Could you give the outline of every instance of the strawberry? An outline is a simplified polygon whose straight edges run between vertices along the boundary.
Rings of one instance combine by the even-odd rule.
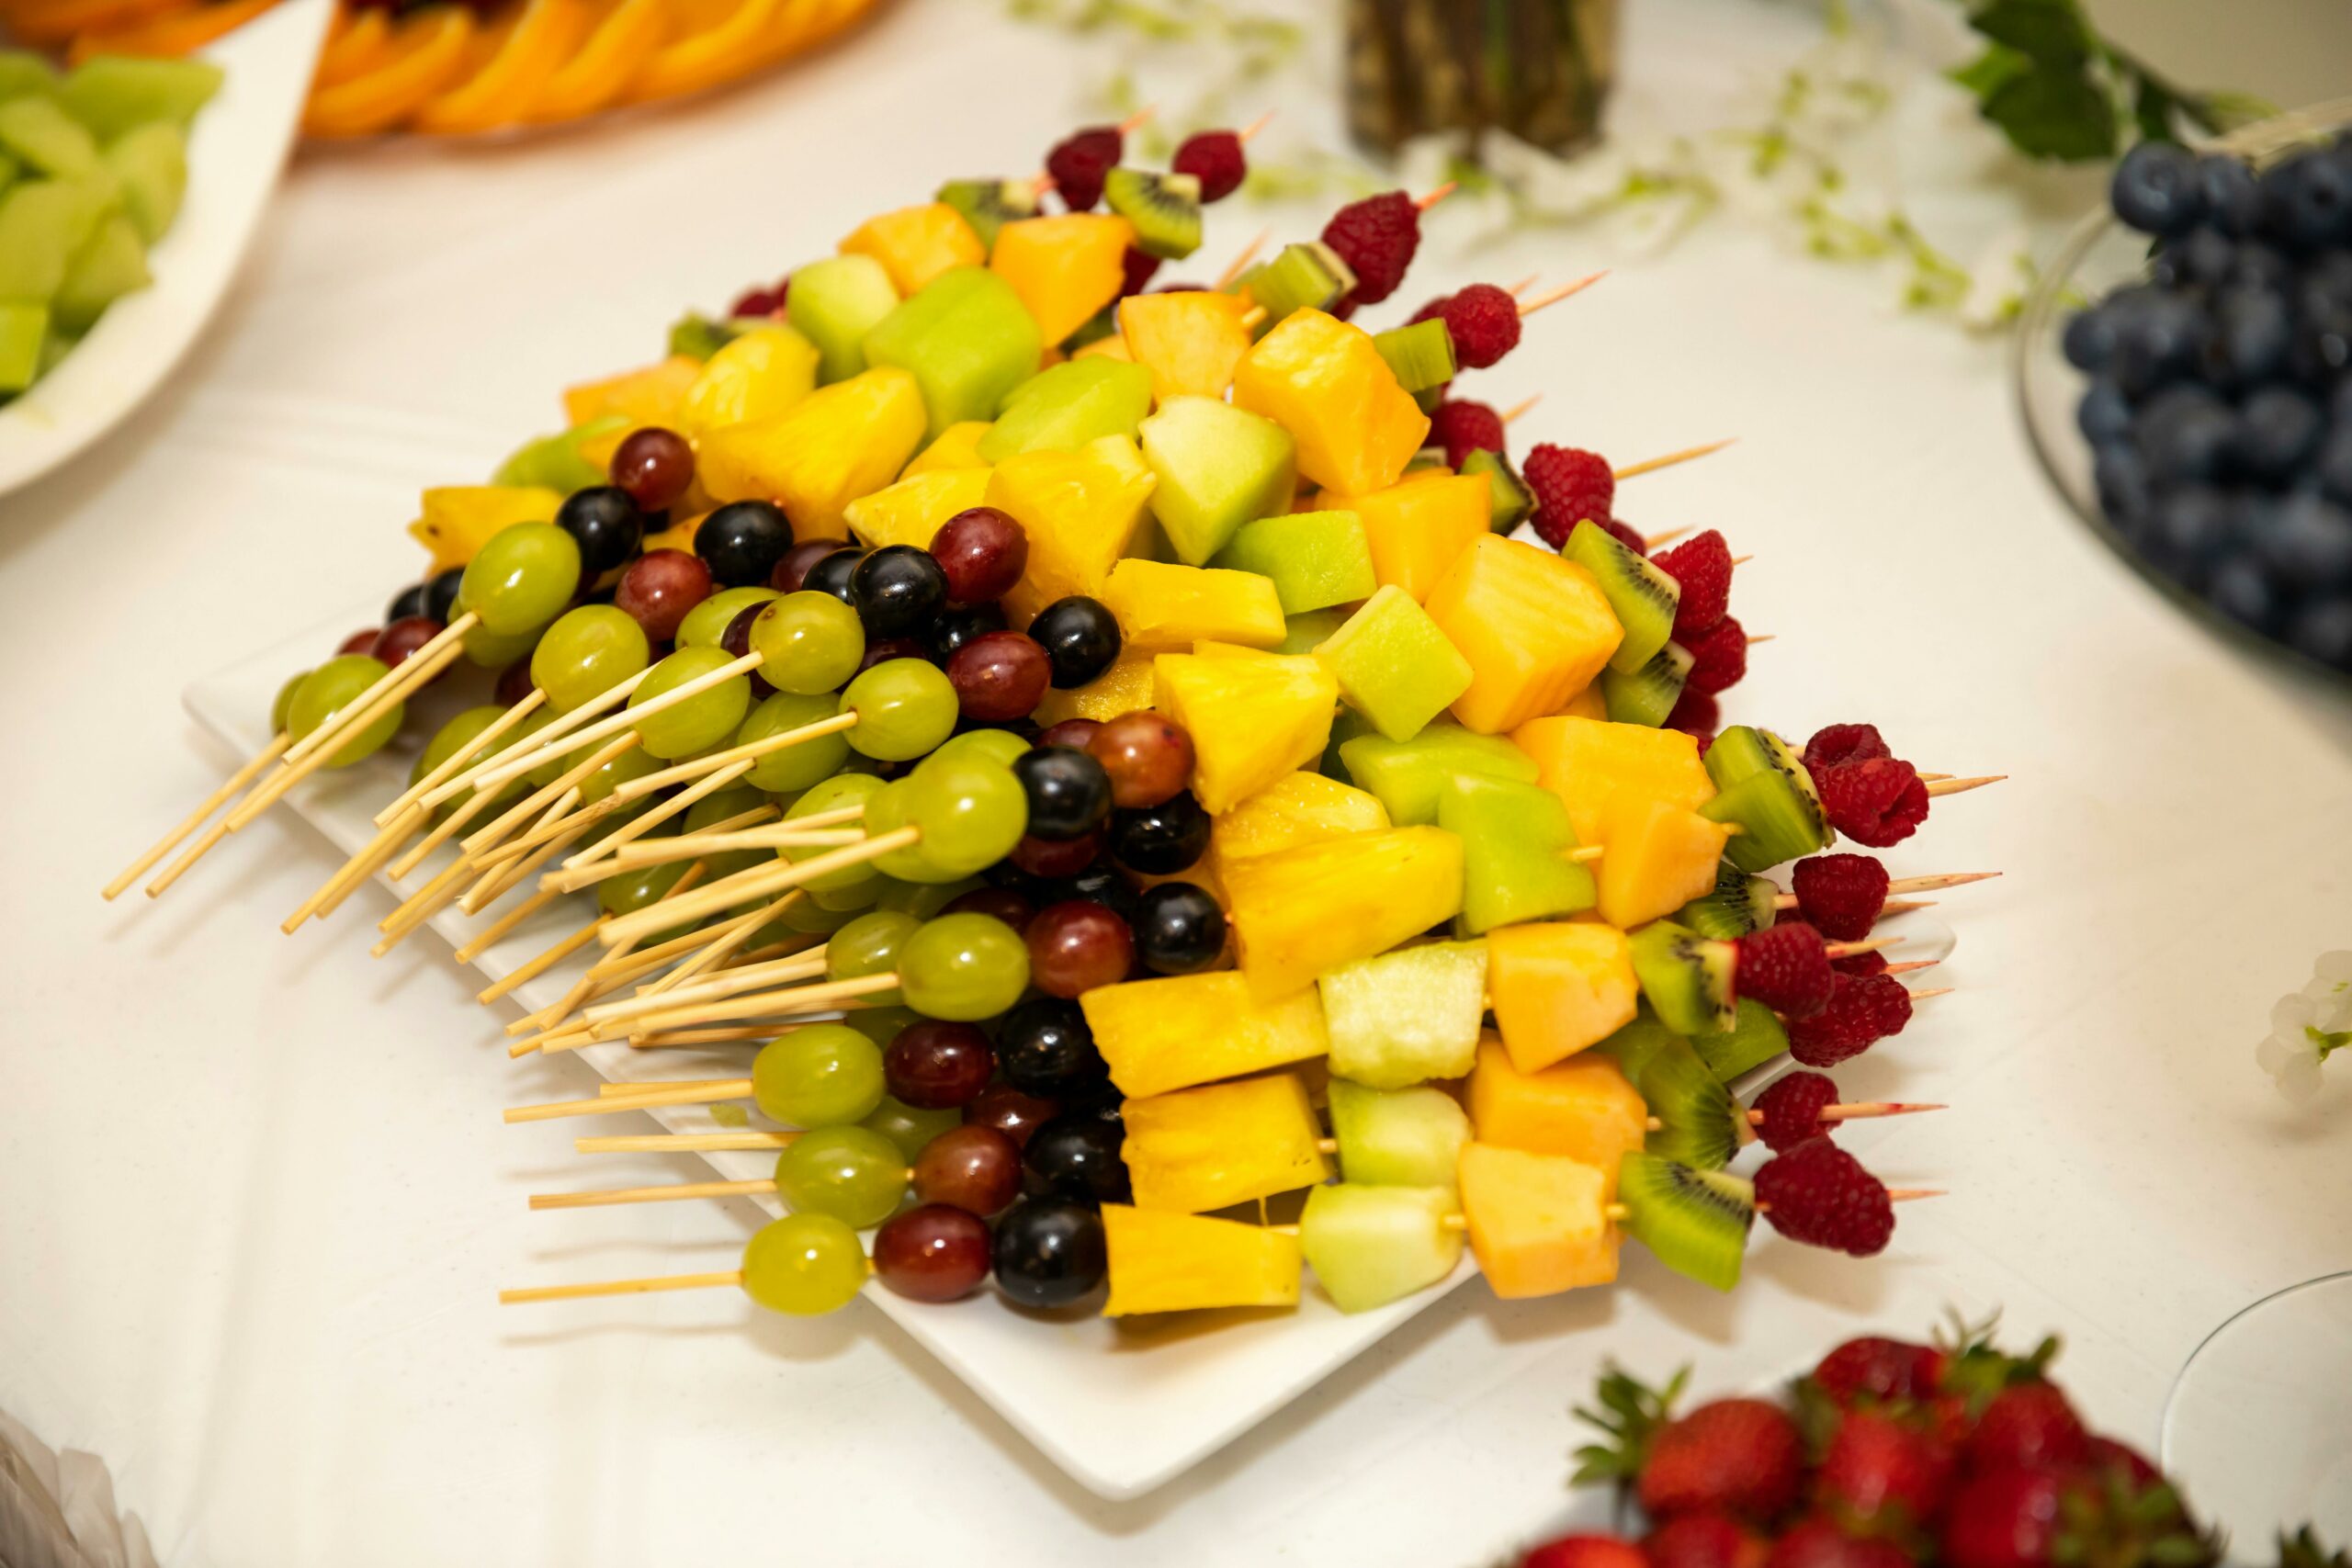
[[[1977,1476],[1964,1484],[1955,1495],[1941,1534],[1941,1548],[1949,1568],[2041,1568],[2051,1562],[2066,1481],[2056,1472],[2007,1469]]]
[[[1519,1568],[1648,1568],[1647,1561],[1638,1547],[1614,1537],[1594,1534],[1574,1534],[1561,1537],[1530,1549],[1520,1560]]]
[[[1642,1543],[1649,1568],[1765,1568],[1770,1548],[1763,1538],[1729,1515],[1713,1511],[1684,1513],[1664,1522]]]
[[[1638,1477],[1637,1495],[1644,1508],[1655,1518],[1703,1510],[1717,1510],[1768,1520],[1793,1502],[1802,1481],[1803,1442],[1794,1422],[1779,1405],[1758,1399],[1737,1398],[1707,1403],[1656,1433]]]
[[[2104,1475],[2112,1474],[2126,1482],[2134,1490],[2158,1483],[2163,1478],[2154,1464],[2135,1450],[2120,1442],[2101,1436],[2089,1436],[2085,1441],[2083,1456],[2086,1465],[2095,1472]]]
[[[2064,1394],[2052,1383],[2035,1381],[2002,1389],[1985,1404],[1966,1441],[1963,1457],[1970,1469],[1980,1473],[2000,1469],[2070,1469],[2086,1457],[2087,1432]]]
[[[1861,1538],[1849,1535],[1827,1519],[1815,1517],[1791,1526],[1773,1545],[1765,1568],[1910,1568],[1911,1556],[1894,1541],[1877,1538]]]
[[[1815,1495],[1830,1517],[1853,1528],[1923,1525],[1932,1518],[1950,1488],[1954,1461],[1948,1444],[1880,1412],[1860,1408],[1845,1414],[1830,1439],[1815,1477]]]

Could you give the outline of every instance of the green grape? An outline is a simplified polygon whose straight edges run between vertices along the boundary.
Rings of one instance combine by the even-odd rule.
[[[340,655],[305,675],[288,705],[288,730],[298,741],[312,733],[334,716],[360,701],[370,687],[390,671],[388,666],[368,655]],[[396,704],[337,750],[325,765],[335,768],[349,766],[377,751],[397,733],[404,717],[405,704]]]
[[[631,615],[609,604],[585,604],[567,612],[544,632],[530,660],[532,682],[547,694],[548,705],[559,713],[569,712],[598,697],[616,684],[644,670],[650,659],[650,646],[644,631]]]
[[[755,1057],[752,1072],[754,1100],[764,1115],[787,1126],[814,1129],[856,1122],[871,1112],[882,1099],[885,1082],[881,1049],[863,1035],[835,1021],[803,1025],[767,1043]]]
[[[756,789],[741,784],[721,790],[695,803],[684,815],[683,831],[688,834],[716,829],[717,824],[767,804],[766,795]],[[713,881],[748,868],[769,857],[763,850],[741,850],[703,856],[707,864],[705,880]]]
[[[961,1123],[961,1111],[956,1109],[927,1110],[912,1107],[887,1095],[876,1111],[858,1124],[888,1138],[906,1160],[912,1163],[933,1139]]]
[[[1013,731],[998,728],[978,728],[952,736],[936,749],[927,761],[944,762],[949,760],[974,757],[987,760],[1008,768],[1013,761],[1033,749],[1031,742]]]
[[[611,877],[596,885],[598,904],[605,913],[617,917],[651,906],[666,896],[682,877],[692,862],[679,861],[649,865],[633,872]],[[644,938],[640,945],[651,946],[692,930],[692,922],[684,922],[675,928]]]
[[[305,671],[291,677],[280,687],[273,701],[270,710],[270,728],[273,736],[286,731],[293,696],[309,671]]]
[[[745,781],[773,795],[802,791],[836,773],[851,753],[845,736],[834,732],[807,739],[757,759]],[[735,744],[749,744],[835,716],[838,702],[831,694],[805,694],[779,692],[765,698],[749,713],[734,738]]]
[[[884,878],[876,901],[877,908],[899,910],[913,915],[918,920],[928,920],[938,916],[947,904],[965,893],[976,890],[985,886],[978,877],[969,877],[944,884],[927,884]]]
[[[828,1214],[858,1230],[876,1225],[895,1213],[906,1195],[910,1162],[886,1135],[854,1124],[806,1133],[783,1150],[776,1163],[775,1179],[779,1194],[794,1212]]]
[[[951,735],[960,711],[954,688],[943,671],[926,660],[910,658],[887,660],[856,676],[842,693],[841,709],[856,712],[860,723],[846,732],[851,747],[867,756],[888,761],[910,761],[930,751]]]
[[[952,881],[969,876],[1006,857],[1026,832],[1026,794],[1010,769],[975,755],[944,761],[928,760],[909,776],[905,813],[922,830],[925,861],[944,874],[910,880]]]
[[[502,670],[530,655],[538,638],[538,629],[535,627],[513,634],[495,633],[484,624],[477,624],[468,629],[460,640],[465,657],[479,669]],[[461,598],[457,606],[460,613],[466,608]]]
[[[843,1307],[859,1293],[870,1270],[856,1232],[839,1220],[821,1213],[795,1214],[773,1222],[755,1233],[744,1248],[741,1266],[743,1290],[756,1303],[770,1310],[800,1316],[819,1316]]]
[[[523,775],[522,782],[532,788],[544,787],[583,760],[589,752],[579,750],[560,755],[530,770]],[[544,704],[526,716],[510,734],[510,744],[526,753],[533,749],[532,738],[553,722],[556,717]]]
[[[910,824],[913,789],[911,776],[889,782],[870,799],[862,823],[870,837],[893,832]],[[952,880],[950,874],[932,862],[922,840],[889,851],[869,863],[883,875],[911,883],[937,883]]]
[[[848,887],[808,889],[808,897],[820,908],[831,912],[849,914],[862,913],[875,907],[888,878],[876,876]]]
[[[901,944],[922,924],[913,917],[893,911],[876,911],[861,916],[835,933],[826,949],[828,980],[842,980],[891,973]],[[869,994],[865,998],[878,1006],[892,1006],[901,999],[896,987]]]
[[[929,921],[900,945],[898,957],[902,991],[908,1005],[927,1017],[956,1021],[978,1021],[1006,1010],[1018,1000],[1029,983],[1029,960],[1023,938],[1001,921],[978,913],[957,913]]]
[[[519,523],[504,527],[484,543],[466,568],[460,581],[459,601],[494,634],[510,637],[537,630],[555,619],[571,601],[580,585],[582,560],[577,544],[568,533],[550,523]]]
[[[657,758],[677,761],[730,738],[743,720],[751,698],[748,678],[738,674],[700,694],[637,721],[644,749]],[[629,708],[636,709],[665,694],[729,664],[730,657],[718,648],[680,648],[659,662],[630,696]]]
[[[748,586],[725,589],[711,594],[689,610],[679,625],[674,642],[676,647],[718,647],[729,625],[743,609],[781,597],[775,591],[763,587]]]
[[[786,815],[788,821],[853,806],[867,806],[885,787],[884,782],[867,773],[842,773],[820,782],[802,794]],[[868,882],[880,874],[871,862],[842,867],[821,874],[803,886],[814,890],[841,890]],[[787,860],[801,862],[832,852],[827,848],[808,846],[786,849],[779,852]]]
[[[460,752],[473,748],[476,739],[507,711],[494,705],[482,705],[461,711],[436,729],[413,766],[409,781],[412,786]],[[478,762],[481,758],[479,754],[469,760]]]
[[[863,1000],[848,1006],[841,1021],[886,1049],[903,1029],[921,1021],[919,1015],[901,1005],[870,1006]]]
[[[579,847],[592,847],[652,807],[656,803],[651,796],[639,796],[592,824]],[[641,841],[648,837],[662,836],[658,832],[640,836],[635,841]]]
[[[803,935],[830,935],[854,919],[859,911],[850,910],[837,911],[826,909],[810,899],[796,899],[786,906],[776,918],[760,930],[746,946],[753,948],[765,945],[770,942]]]
[[[856,673],[865,649],[864,627],[854,609],[831,594],[801,591],[786,596],[764,610],[750,626],[751,648],[763,655],[762,676],[781,692],[809,696],[835,692]]]
[[[662,770],[660,761],[649,756],[641,746],[625,750],[599,766],[581,782],[582,805],[594,805],[609,797],[617,787]],[[565,759],[565,771],[586,758],[584,750]],[[651,796],[639,796],[639,811],[652,804]],[[635,815],[634,811],[623,810],[615,816]]]

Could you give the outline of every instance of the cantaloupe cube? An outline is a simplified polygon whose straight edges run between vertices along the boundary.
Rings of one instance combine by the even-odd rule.
[[[992,426],[986,421],[964,421],[950,425],[905,467],[900,475],[901,479],[928,472],[951,469],[978,469],[989,467],[978,454],[978,442]]]
[[[1305,987],[1337,965],[1375,954],[1453,917],[1462,897],[1462,852],[1459,839],[1436,828],[1416,827],[1352,835],[1249,859],[1222,868],[1240,967],[1259,997],[1280,997]]]
[[[1046,344],[1059,344],[1116,297],[1125,281],[1124,258],[1136,235],[1128,220],[1108,214],[1073,213],[1017,220],[1001,226],[988,265],[1009,283],[1035,319]]]
[[[797,529],[815,538],[843,530],[847,502],[888,485],[921,444],[927,419],[920,386],[908,371],[887,367],[872,369],[809,394],[781,415],[711,430],[697,446],[697,477],[718,502],[763,498],[782,503]]]
[[[1729,830],[1685,807],[1621,791],[1609,799],[1601,813],[1600,838],[1604,852],[1599,867],[1597,909],[1607,922],[1625,931],[1672,913],[1686,904],[1713,891]]]
[[[1353,512],[1363,524],[1377,582],[1400,588],[1418,604],[1423,603],[1465,549],[1479,539],[1492,537],[1488,527],[1490,490],[1484,477],[1434,469],[1407,474],[1394,485],[1369,493],[1347,495],[1327,491],[1315,498],[1317,508]]]
[[[1294,310],[1255,344],[1236,367],[1233,385],[1234,406],[1263,415],[1287,429],[1296,442],[1298,472],[1320,486],[1354,496],[1395,484],[1428,435],[1429,421],[1400,385],[1366,332],[1317,310]]]
[[[1048,689],[1033,716],[1039,724],[1048,726],[1078,716],[1101,722],[1123,714],[1148,709],[1154,705],[1155,655],[1148,652],[1124,650],[1102,674],[1082,686],[1068,689]]]
[[[1209,1308],[1295,1306],[1300,1295],[1302,1252],[1299,1237],[1285,1231],[1252,1224],[1147,1210],[1122,1204],[1103,1204],[1102,1211],[1108,1266],[1108,1292],[1103,1315],[1117,1316]]]
[[[1398,1089],[1430,1080],[1459,1077],[1470,1071],[1486,1007],[1487,964],[1483,942],[1421,943],[1343,964],[1322,974],[1317,984],[1329,1038],[1331,1071],[1374,1089]]]
[[[1137,1208],[1196,1214],[1319,1183],[1331,1177],[1330,1164],[1321,1149],[1322,1134],[1303,1080],[1295,1073],[1277,1073],[1124,1101],[1122,1111],[1125,1135],[1123,1152]]]
[[[1250,333],[1241,321],[1250,304],[1239,295],[1204,290],[1132,294],[1118,303],[1119,339],[1130,358],[1151,372],[1155,400],[1184,395],[1222,398],[1232,382],[1235,368],[1250,345]]]
[[[1424,607],[1475,671],[1472,685],[1453,706],[1464,726],[1485,734],[1503,733],[1555,710],[1600,673],[1622,638],[1622,629],[1590,574],[1550,551],[1487,533],[1463,550],[1430,594]]]
[[[1339,691],[1330,672],[1310,657],[1263,655],[1242,658],[1204,657],[1195,654],[1159,654],[1155,661],[1155,707],[1189,731],[1195,749],[1195,768],[1191,790],[1207,812],[1220,815],[1259,790],[1319,757],[1328,740]]]
[[[1302,771],[1284,775],[1214,819],[1208,863],[1220,869],[1238,862],[1297,845],[1388,828],[1392,824],[1383,805],[1367,792],[1313,773]]]
[[[1309,988],[1267,1003],[1255,999],[1238,972],[1221,972],[1135,981],[1093,988],[1080,998],[1088,1026],[1115,1085],[1126,1097],[1148,1097],[1322,1056],[1329,1046],[1318,993]]]
[[[1619,1235],[1608,1217],[1607,1180],[1600,1170],[1574,1159],[1473,1143],[1464,1148],[1459,1171],[1461,1201],[1474,1253],[1496,1294],[1508,1299],[1541,1296],[1615,1280]]]
[[[1131,440],[1114,434],[1094,440],[1074,452],[1031,452],[1009,458],[992,469],[985,503],[1003,511],[1023,525],[1029,540],[1028,564],[1023,579],[1002,601],[1009,620],[1023,627],[1046,604],[1073,593],[1100,597],[1114,565],[1125,555],[1145,521],[1147,502],[1157,480]]]
[[[1131,558],[1113,566],[1101,600],[1114,613],[1123,632],[1123,649],[1157,652],[1186,649],[1198,639],[1208,638],[1255,649],[1270,649],[1280,643],[1288,631],[1273,583],[1253,572],[1206,569]]]
[[[1476,1141],[1487,1145],[1571,1158],[1602,1171],[1612,1197],[1615,1172],[1623,1154],[1643,1147],[1647,1135],[1648,1106],[1615,1059],[1600,1052],[1583,1053],[1532,1074],[1520,1071],[1498,1037],[1489,1036],[1480,1043],[1465,1096]]]
[[[978,265],[988,258],[988,249],[967,220],[952,207],[935,202],[886,212],[864,223],[838,244],[841,254],[868,254],[882,264],[901,299],[910,297],[942,274],[957,266]]]
[[[629,426],[652,425],[673,427],[685,395],[702,373],[704,361],[686,355],[673,355],[653,365],[609,378],[568,388],[562,395],[568,423],[575,427],[611,415],[626,419]]]
[[[1610,799],[1622,793],[1694,811],[1714,796],[1717,788],[1702,764],[1696,739],[1682,732],[1585,717],[1555,716],[1533,719],[1513,729],[1511,739],[1537,763],[1537,782],[1563,798],[1580,841],[1595,842],[1600,834],[1602,813]]]
[[[848,502],[843,513],[844,521],[857,538],[875,549],[894,544],[927,547],[942,525],[960,512],[982,504],[991,478],[987,468],[956,468],[918,473]]]
[[[1640,995],[1626,936],[1616,928],[1598,922],[1570,921],[1503,927],[1487,933],[1489,993],[1497,1024],[1514,1062],[1522,1072],[1536,1072],[1604,1039],[1635,1016]]]

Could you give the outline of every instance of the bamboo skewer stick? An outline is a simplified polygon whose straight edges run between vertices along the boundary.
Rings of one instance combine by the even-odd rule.
[[[1507,426],[1530,412],[1543,400],[1544,393],[1538,392],[1531,395],[1503,412],[1498,416]]]
[[[527,877],[541,865],[562,852],[588,830],[583,823],[545,843],[518,860],[487,866],[481,880],[458,900],[460,910],[469,916],[478,914]],[[559,806],[567,810],[575,796],[570,792],[559,800]]]
[[[1568,299],[1600,281],[1609,275],[1605,269],[1550,291],[1532,299],[1519,303],[1517,314],[1522,320],[1544,309]]]
[[[628,1111],[712,1103],[752,1095],[752,1079],[746,1077],[683,1089],[653,1089],[633,1096],[606,1096],[584,1100],[507,1108],[502,1114],[509,1124],[580,1116],[612,1114]]]
[[[822,953],[801,955],[728,970],[713,977],[663,992],[649,993],[618,1001],[589,1007],[582,1017],[591,1024],[604,1024],[707,1000],[714,1000],[770,986],[774,982],[812,978],[824,973],[826,961]]]
[[[569,857],[563,863],[564,872],[572,873],[616,852],[623,846],[633,841],[747,774],[754,764],[744,760],[720,769],[623,825],[591,847]]]
[[[517,756],[501,755],[477,775],[460,775],[444,784],[425,797],[428,803],[459,793],[469,776],[476,790],[494,789],[509,780],[580,749],[631,728],[644,718],[671,708],[738,676],[750,673],[762,663],[762,656],[754,651],[662,693],[640,705],[627,708],[551,742]]]
[[[720,928],[719,937],[646,988],[650,994],[665,993],[727,961],[742,944],[797,899],[805,896],[800,890],[796,890]]]
[[[537,731],[492,757],[474,752],[477,761],[421,792],[417,798],[431,807],[476,786],[493,766],[523,754],[534,754],[577,734],[582,727],[628,701],[651,672],[650,665],[555,718]]]
[[[651,1032],[677,1026],[766,1017],[793,1018],[838,1007],[842,1002],[897,987],[899,976],[888,973],[860,976],[780,991],[759,992],[674,1006],[595,1024],[591,1031],[596,1040],[615,1039],[634,1032]],[[662,997],[662,1001],[674,1001],[673,993]]]
[[[599,1096],[632,1098],[651,1090],[693,1088],[713,1088],[730,1083],[732,1079],[703,1078],[684,1080],[636,1081],[618,1080],[606,1082],[598,1087]]]
[[[718,1133],[597,1135],[575,1138],[576,1153],[752,1152],[786,1147],[800,1134],[789,1131],[745,1131]]]
[[[477,815],[493,802],[493,796],[475,796],[459,805],[406,852],[388,866],[386,874],[394,883],[402,880],[435,850],[454,837]]]
[[[749,809],[715,824],[709,834],[650,839],[628,845],[619,852],[571,872],[559,867],[542,878],[542,887],[558,892],[573,892],[648,866],[702,857],[711,852],[698,843],[695,847],[673,852],[670,846],[684,843],[687,837],[730,836],[735,829],[763,822],[778,815],[774,805]]]
[[[665,911],[657,907],[636,911],[607,927],[602,938],[608,946],[658,931],[679,919],[696,919],[721,909],[756,898],[764,898],[847,866],[860,864],[920,841],[921,829],[910,825],[800,862],[754,867],[716,882]]]
[[[653,863],[694,854],[791,848],[831,849],[863,841],[866,835],[856,829],[804,829],[787,821],[777,827],[726,830],[707,829],[650,842],[627,845],[612,857],[616,861],[634,864]]]
[[[1967,792],[2005,781],[2008,775],[1982,775],[1964,778],[1944,778],[1927,784],[1926,792],[1931,797],[1938,797]]]
[[[379,830],[361,850],[350,857],[281,924],[281,932],[290,935],[315,914],[322,918],[332,905],[339,905],[344,896],[400,853],[407,840],[429,814],[421,807],[413,807]]]
[[[1260,231],[1227,266],[1218,276],[1211,287],[1214,291],[1222,292],[1230,288],[1251,264],[1272,238],[1273,231],[1270,228]]]
[[[1613,470],[1613,478],[1620,481],[1696,459],[1723,449],[1733,444],[1736,438],[1727,438],[1660,456]]]
[[[418,801],[422,795],[465,767],[468,758],[486,759],[485,752],[548,701],[546,691],[535,688],[477,735],[473,747],[454,752],[406,789],[375,817],[380,827]]]
[[[1969,874],[1949,874],[1894,879],[1889,882],[1887,891],[1891,895],[1947,889],[2000,876],[1998,871]],[[1798,908],[1801,904],[1793,893],[1781,893],[1774,900],[1774,908],[1782,910]],[[1894,905],[1890,902],[1882,911],[1893,910]],[[1927,907],[1915,903],[1907,908]]]
[[[459,964],[468,964],[511,933],[525,921],[552,902],[557,896],[549,892],[538,891],[529,896],[456,950],[451,956]]]
[[[356,704],[367,723],[345,727],[334,734],[335,744],[321,745],[292,761],[302,743],[289,749],[278,770],[265,778],[223,820],[230,833],[238,832],[313,773],[332,762],[350,736],[356,736],[416,688],[429,682],[463,653],[461,645],[453,641],[429,656],[421,651],[403,661],[389,683],[394,687],[413,671],[413,683],[403,689],[387,690],[372,701]],[[314,742],[333,726],[332,720],[305,739]]]
[[[487,1005],[536,978],[556,964],[592,942],[598,927],[607,916],[600,915],[521,965],[478,994],[478,1002]]]
[[[470,610],[458,616],[398,666],[390,669],[353,700],[289,748],[283,760],[289,767],[321,750],[339,751],[341,741],[364,731],[371,723],[427,682],[462,653],[462,638],[480,620]]]
[[[514,832],[529,818],[542,815],[547,805],[569,791],[579,792],[587,778],[602,767],[641,743],[640,738],[632,732],[613,739],[546,784],[534,791],[486,826],[469,835],[460,842],[469,856],[479,859]],[[496,791],[479,791],[477,795],[496,798]]]
[[[821,737],[855,728],[858,716],[851,711],[682,762],[621,784],[615,792],[616,798],[630,800],[697,778],[713,770],[744,759],[756,760]],[[863,804],[847,809],[854,816],[863,812]],[[826,813],[827,818],[837,818],[837,813]]]
[[[671,1030],[628,1036],[628,1043],[632,1049],[705,1048],[717,1044],[756,1043],[763,1043],[803,1026],[796,1021],[771,1024],[724,1025],[695,1029]]]
[[[101,891],[106,901],[114,900],[153,866],[284,754],[292,740],[289,732],[282,731],[239,768],[183,820],[144,852]]]
[[[713,1199],[775,1192],[777,1184],[773,1177],[744,1180],[715,1180],[675,1185],[567,1193],[534,1193],[528,1197],[528,1207],[534,1211],[605,1206],[651,1201],[707,1198]]]
[[[1413,204],[1419,211],[1425,213],[1436,206],[1458,188],[1458,181],[1446,181],[1425,195],[1413,200]]]
[[[462,885],[471,870],[470,864],[462,859],[447,867],[379,924],[383,936],[369,949],[372,956],[382,957],[464,890]]]

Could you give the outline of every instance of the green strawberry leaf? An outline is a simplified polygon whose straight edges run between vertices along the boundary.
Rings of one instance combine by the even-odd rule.
[[[2117,127],[2108,96],[2080,70],[2039,69],[2004,83],[1984,97],[1979,109],[1984,118],[2001,127],[2019,151],[2033,158],[2075,162],[2108,159],[2117,152]]]

